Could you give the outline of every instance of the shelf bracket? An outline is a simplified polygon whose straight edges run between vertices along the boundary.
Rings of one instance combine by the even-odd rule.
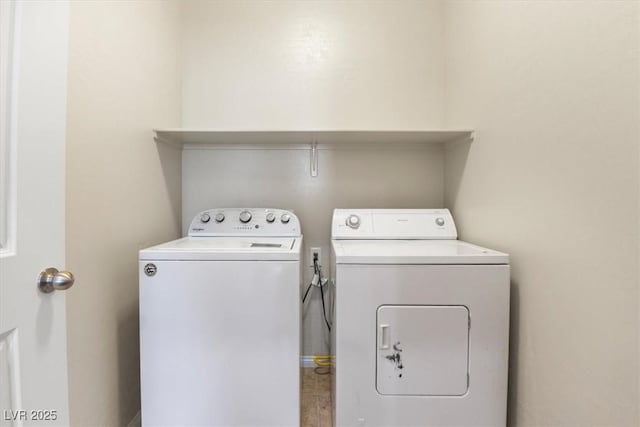
[[[317,143],[315,140],[311,143],[310,148],[310,173],[311,177],[317,177],[318,173],[318,154]]]

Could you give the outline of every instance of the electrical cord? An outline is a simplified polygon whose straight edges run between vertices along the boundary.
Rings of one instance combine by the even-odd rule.
[[[310,284],[309,284],[305,293],[302,300],[303,304],[304,304],[311,288],[314,284],[315,279],[318,274],[317,257],[314,253],[314,262],[313,260],[314,266],[313,264],[314,270],[314,275]]]
[[[306,291],[303,297],[302,302],[304,304],[308,295],[310,290],[311,290],[312,284],[311,282],[308,286]]]
[[[323,316],[326,324],[329,331],[331,331],[331,326],[327,318],[325,305],[325,301],[323,287],[324,287],[321,269],[318,265],[318,271],[320,283],[320,290],[321,294],[322,306]]]
[[[321,284],[320,288],[322,304],[323,316],[326,324],[329,331],[331,331],[331,327],[327,318],[325,306],[325,301],[324,296],[323,287]]]
[[[303,304],[304,304],[313,285],[320,287],[321,296],[323,317],[326,325],[329,331],[331,331],[331,326],[328,320],[326,312],[324,293],[323,288],[326,282],[323,283],[322,271],[320,266],[318,264],[318,259],[317,254],[314,254],[313,264],[314,270],[314,276],[311,282],[308,286],[302,299]]]

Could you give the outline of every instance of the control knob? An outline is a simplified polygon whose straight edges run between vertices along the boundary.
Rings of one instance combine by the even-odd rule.
[[[251,220],[252,216],[250,212],[245,210],[246,211],[242,211],[239,216],[239,220],[243,223],[247,223]]]
[[[445,222],[444,218],[440,217],[438,217],[435,221],[438,226],[444,226]]]
[[[281,217],[281,221],[283,224],[287,224],[290,220],[291,216],[290,215],[285,213]]]
[[[204,223],[208,223],[210,220],[210,215],[207,213],[203,213],[200,217],[201,222]]]
[[[346,225],[353,229],[355,229],[359,228],[360,224],[361,224],[360,217],[354,214],[352,214],[347,217],[346,221]]]
[[[223,222],[225,218],[225,215],[222,213],[217,213],[215,217],[215,221],[219,223]]]
[[[266,220],[268,223],[272,223],[274,222],[276,217],[274,213],[270,212],[266,215]]]

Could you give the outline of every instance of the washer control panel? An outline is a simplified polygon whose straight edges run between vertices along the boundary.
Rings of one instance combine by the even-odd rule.
[[[189,236],[267,236],[278,237],[297,236],[301,235],[301,227],[297,216],[291,211],[279,209],[257,208],[218,208],[204,211],[197,214],[192,221],[189,230]]]
[[[396,239],[400,240],[423,239],[457,239],[457,231],[452,216],[448,209],[335,209],[333,214],[332,233],[332,239]]]

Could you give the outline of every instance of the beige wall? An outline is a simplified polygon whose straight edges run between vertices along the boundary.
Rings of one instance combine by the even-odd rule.
[[[138,311],[137,251],[140,247],[177,237],[180,232],[180,159],[178,151],[153,143],[151,129],[156,126],[179,126],[180,77],[178,63],[179,41],[179,12],[177,4],[172,2],[71,2],[67,148],[67,267],[77,275],[76,284],[67,296],[69,378],[71,421],[74,426],[105,425],[126,425],[139,410]]]
[[[538,426],[638,425],[638,211],[639,77],[638,56],[638,2],[468,2],[446,3],[446,120],[449,127],[469,123],[477,129],[475,142],[446,152],[445,204],[453,209],[462,238],[511,253],[512,261],[512,317],[509,420],[511,425]]]
[[[439,128],[442,124],[442,104],[444,92],[442,2],[337,1],[219,2],[193,0],[184,3],[183,42],[183,126],[192,128],[253,129],[350,129]]]

